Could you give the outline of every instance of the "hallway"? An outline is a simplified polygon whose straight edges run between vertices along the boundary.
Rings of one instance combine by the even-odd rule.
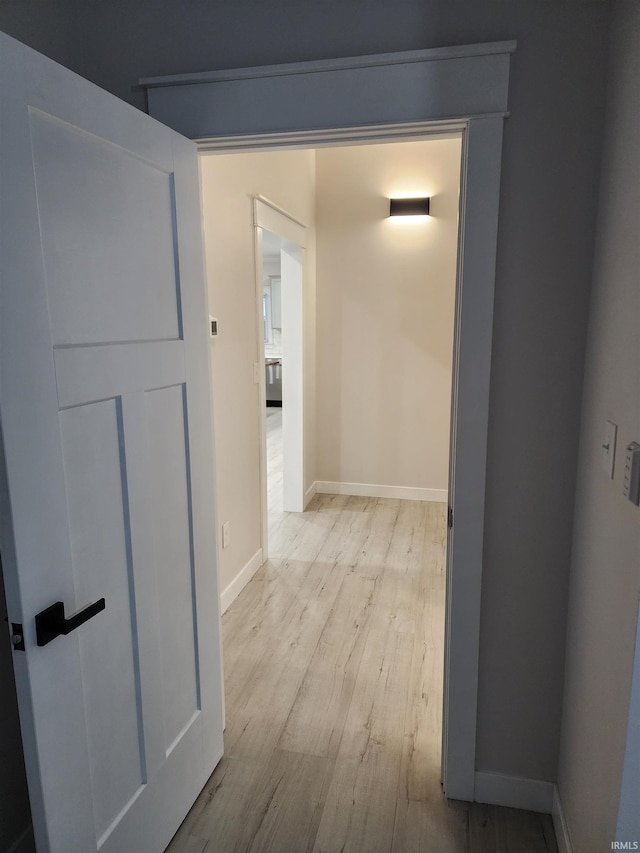
[[[550,816],[444,800],[439,783],[444,576],[445,504],[342,496],[316,495],[305,514],[285,514],[272,535],[272,555],[223,617],[226,712],[225,755],[169,848],[170,853],[223,853],[248,850],[292,853],[303,851],[419,851],[491,853],[548,853],[557,851]]]

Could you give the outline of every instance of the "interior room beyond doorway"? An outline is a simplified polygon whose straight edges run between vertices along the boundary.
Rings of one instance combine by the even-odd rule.
[[[219,336],[212,345],[214,407],[220,523],[230,522],[229,544],[219,555],[224,608],[262,562],[260,470],[260,412],[253,366],[262,362],[262,334],[257,321],[252,196],[261,194],[308,227],[303,305],[304,417],[303,460],[306,501],[316,492],[338,492],[445,501],[447,482],[452,341],[456,263],[461,138],[457,136],[398,143],[229,154],[203,154],[201,161],[210,309],[219,320]],[[389,219],[389,197],[420,193],[431,196],[431,215],[427,222],[400,224]]]

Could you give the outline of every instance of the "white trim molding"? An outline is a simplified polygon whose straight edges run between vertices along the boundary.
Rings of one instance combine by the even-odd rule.
[[[573,853],[573,847],[570,838],[560,795],[557,786],[554,786],[552,810],[552,816],[558,849],[558,853]]]
[[[221,594],[220,599],[221,614],[225,613],[229,607],[263,564],[263,552],[261,547],[238,573]]]
[[[504,116],[507,111],[510,55],[516,50],[516,42],[507,41],[480,45],[460,46],[208,72],[195,74],[140,78],[140,84],[146,89],[149,114],[191,139],[204,140],[216,137],[304,131],[332,127],[357,127],[389,123],[409,123],[426,119],[436,121]]]
[[[258,66],[235,69],[140,78],[138,83],[147,89],[173,85],[188,85],[197,83],[225,82],[238,80],[337,71],[375,66],[421,63],[427,61],[495,55],[515,52],[516,41],[501,41],[486,43],[445,47],[381,54],[320,60],[315,60],[266,66]]]
[[[226,153],[253,150],[262,150],[292,148],[317,148],[361,144],[379,144],[383,142],[400,142],[433,138],[440,139],[457,137],[465,130],[466,122],[458,120],[401,123],[385,126],[379,125],[283,132],[219,137],[220,138],[198,138],[194,140],[201,152],[211,152],[220,151]]]
[[[149,112],[154,118],[219,152],[274,146],[344,144],[348,138],[365,143],[452,132],[462,135],[462,151],[454,355],[452,393],[449,494],[453,525],[448,534],[442,769],[443,788],[449,798],[473,801],[475,776],[485,489],[495,274],[504,118],[508,115],[509,68],[515,42],[497,43],[248,69],[234,69],[193,77],[146,79]]]
[[[317,492],[318,491],[317,487],[318,483],[314,481],[305,492],[304,499],[304,504],[305,510],[308,505]]]
[[[307,225],[298,220],[286,211],[262,195],[253,195],[252,200],[253,226],[263,228],[281,237],[294,245],[307,249]]]
[[[433,489],[427,488],[342,482],[318,481],[315,484],[315,492],[323,494],[329,494],[402,499],[406,500],[419,501],[441,502],[446,503],[448,498],[448,493],[446,489]]]
[[[478,802],[548,814],[552,812],[555,785],[551,782],[490,772],[475,772],[475,801]]]

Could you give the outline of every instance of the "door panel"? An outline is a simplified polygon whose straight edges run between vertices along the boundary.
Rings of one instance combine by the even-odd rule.
[[[102,836],[116,817],[138,792],[145,779],[142,721],[140,711],[139,661],[135,644],[136,619],[132,588],[132,567],[127,545],[129,523],[123,504],[124,489],[118,405],[115,399],[62,411],[60,419],[66,483],[75,594],[75,602],[68,602],[71,610],[102,597],[108,602],[107,608],[78,634],[79,639],[88,749],[97,835]]]
[[[186,447],[184,385],[148,391],[145,396],[150,484],[157,499],[154,503],[153,530],[156,558],[156,576],[162,631],[160,637],[160,651],[163,675],[162,684],[172,686],[170,673],[180,673],[180,689],[163,689],[162,700],[164,727],[164,747],[167,754],[172,750],[188,725],[192,722],[200,707],[197,658],[197,637],[194,607],[195,595],[192,571],[189,492],[186,476],[188,451]]]
[[[180,337],[174,249],[174,204],[171,174],[106,141],[38,110],[29,114],[46,279],[50,298],[52,338],[54,345],[173,339]],[[97,246],[91,237],[101,234]],[[93,245],[90,253],[84,250],[85,245]]]
[[[216,557],[207,311],[202,252],[197,153],[194,144],[0,33],[0,185],[0,229],[4,237],[0,263],[0,418],[6,477],[0,484],[0,541],[10,620],[24,626],[25,650],[13,652],[37,850],[58,853],[161,853],[222,755],[222,676]],[[38,647],[34,616],[58,600],[64,603],[67,616],[104,596],[106,608],[74,631]]]

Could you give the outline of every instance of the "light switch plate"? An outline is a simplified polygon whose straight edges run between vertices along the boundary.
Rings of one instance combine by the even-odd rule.
[[[602,462],[603,471],[607,474],[610,479],[613,479],[614,471],[615,456],[617,432],[617,425],[610,421],[606,421],[601,444]]]
[[[625,458],[625,463],[623,489],[623,494],[636,506],[640,505],[640,445],[636,442],[632,442],[626,447]]]

